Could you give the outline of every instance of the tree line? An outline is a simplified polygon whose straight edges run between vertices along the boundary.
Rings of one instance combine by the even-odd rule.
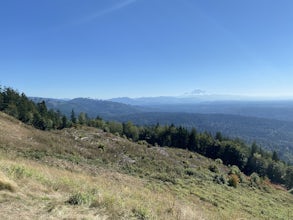
[[[137,126],[130,122],[123,123],[112,121],[105,121],[99,117],[94,119],[88,117],[86,113],[75,114],[73,109],[69,119],[58,111],[48,110],[44,101],[37,103],[33,103],[24,93],[20,94],[16,91],[10,88],[0,88],[0,110],[16,118],[25,123],[33,126],[38,129],[44,130],[61,129],[79,125],[84,125],[99,128],[117,135],[124,136],[135,141],[145,141],[152,145],[180,148],[195,152],[213,159],[221,159],[225,165],[237,165],[241,171],[248,175],[255,173],[262,177],[268,177],[273,183],[284,184],[289,188],[293,188],[293,167],[280,160],[276,152],[272,152],[265,151],[255,143],[249,146],[239,139],[233,139],[225,137],[219,132],[214,135],[208,132],[198,132],[195,128],[187,129],[181,126],[167,125],[162,126],[158,124],[151,126]]]
[[[44,101],[37,103],[35,103],[28,98],[24,93],[20,94],[16,91],[10,88],[0,88],[0,110],[18,119],[24,123],[34,126],[36,128],[43,130],[57,129],[61,129],[69,126],[69,122],[68,122],[67,118],[58,111],[56,112],[52,110],[48,110]]]
[[[247,175],[255,173],[264,178],[267,177],[274,183],[281,184],[285,184],[290,190],[293,186],[293,167],[280,160],[276,152],[269,152],[264,150],[254,142],[251,146],[249,146],[239,139],[233,139],[225,137],[218,131],[214,136],[208,132],[199,132],[194,128],[189,130],[181,126],[167,125],[162,126],[158,124],[153,126],[137,126],[130,122],[125,123],[113,122],[103,122],[101,118],[98,126],[106,131],[125,136],[135,141],[145,141],[152,145],[180,148],[195,152],[212,159],[221,159],[225,165],[235,165],[243,172]]]

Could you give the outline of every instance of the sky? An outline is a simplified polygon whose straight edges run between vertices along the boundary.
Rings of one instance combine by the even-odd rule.
[[[0,86],[13,88],[30,96],[62,98],[86,97],[104,99],[119,97],[179,96],[194,91],[202,91],[206,94],[234,95],[272,97],[293,97],[293,0],[140,0],[1,0],[0,5]]]

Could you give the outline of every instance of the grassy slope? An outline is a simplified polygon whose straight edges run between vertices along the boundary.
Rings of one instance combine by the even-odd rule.
[[[19,122],[0,112],[0,219],[58,219],[62,218],[87,219],[241,219],[291,219],[293,215],[289,210],[293,210],[293,196],[285,191],[268,183],[261,189],[248,187],[248,180],[234,188],[213,183],[213,178],[215,174],[207,168],[215,162],[196,154],[182,150],[149,146],[145,144],[137,144],[116,136],[91,128],[73,128],[60,131],[46,132],[36,130]],[[222,174],[227,175],[228,168],[218,164],[219,169]]]

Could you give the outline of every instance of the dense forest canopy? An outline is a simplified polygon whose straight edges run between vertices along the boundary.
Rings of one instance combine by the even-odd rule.
[[[169,125],[137,126],[130,122],[123,123],[112,121],[104,121],[101,117],[89,118],[86,113],[75,114],[73,109],[71,113],[70,119],[58,112],[52,110],[48,110],[44,101],[36,103],[27,98],[25,94],[20,94],[16,91],[10,88],[0,88],[0,110],[18,119],[24,123],[31,125],[38,129],[44,130],[61,129],[68,127],[80,125],[85,125],[102,129],[105,131],[129,138],[135,141],[145,141],[150,144],[154,145],[187,149],[191,151],[196,152],[213,159],[221,159],[224,164],[237,166],[243,172],[248,175],[252,175],[256,174],[263,178],[269,178],[272,182],[280,184],[285,184],[288,189],[293,188],[293,167],[280,160],[277,153],[265,151],[255,143],[248,147],[243,141],[237,139],[233,139],[225,137],[218,131],[215,136],[207,132],[199,132],[194,128],[190,130],[180,126]]]

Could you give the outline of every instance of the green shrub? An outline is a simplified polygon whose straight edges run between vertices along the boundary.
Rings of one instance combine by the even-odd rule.
[[[103,144],[99,144],[98,146],[98,150],[99,149],[103,151],[105,150],[105,146]]]
[[[78,192],[70,196],[68,200],[65,202],[71,205],[86,205],[90,206],[94,200],[97,192],[95,191],[91,191],[93,192]]]
[[[148,144],[148,142],[144,140],[140,140],[137,142],[139,145],[143,145],[147,146]]]
[[[238,167],[239,166],[234,165],[230,167],[230,170],[228,174],[230,175],[233,174],[238,176],[240,183],[246,182],[246,180],[245,176]]]
[[[90,202],[88,197],[84,194],[80,193],[76,193],[76,194],[71,195],[69,199],[67,201],[68,204],[73,205],[77,205],[88,204]]]
[[[230,174],[228,175],[234,174],[238,176],[240,176],[241,172],[239,168],[237,167],[239,166],[234,165],[230,167],[230,170],[228,174]]]
[[[149,219],[149,214],[148,210],[142,207],[138,207],[140,208],[133,208],[132,211],[133,215],[134,213],[134,217],[140,220],[144,220]]]
[[[28,169],[23,166],[19,165],[14,165],[9,168],[8,167],[8,171],[9,175],[13,176],[15,178],[19,179],[27,177],[31,177],[33,175],[31,170]]]
[[[155,175],[154,174],[153,178],[157,179],[163,182],[169,182],[175,185],[177,182],[175,177],[171,175],[164,173],[160,173]]]
[[[214,177],[213,181],[218,184],[224,185],[227,184],[227,181],[224,175],[220,175],[216,174]]]
[[[254,187],[258,187],[258,189],[261,185],[261,179],[258,174],[254,172],[254,174],[253,172],[250,176],[250,186]]]
[[[222,159],[218,158],[215,160],[215,163],[219,164],[223,164],[223,163]]]
[[[184,169],[186,170],[184,171],[186,175],[191,176],[195,176],[197,172],[198,171],[192,168],[186,168],[188,169]]]
[[[210,171],[215,173],[219,173],[219,169],[218,168],[215,164],[213,164],[209,165],[209,168],[208,168]]]

